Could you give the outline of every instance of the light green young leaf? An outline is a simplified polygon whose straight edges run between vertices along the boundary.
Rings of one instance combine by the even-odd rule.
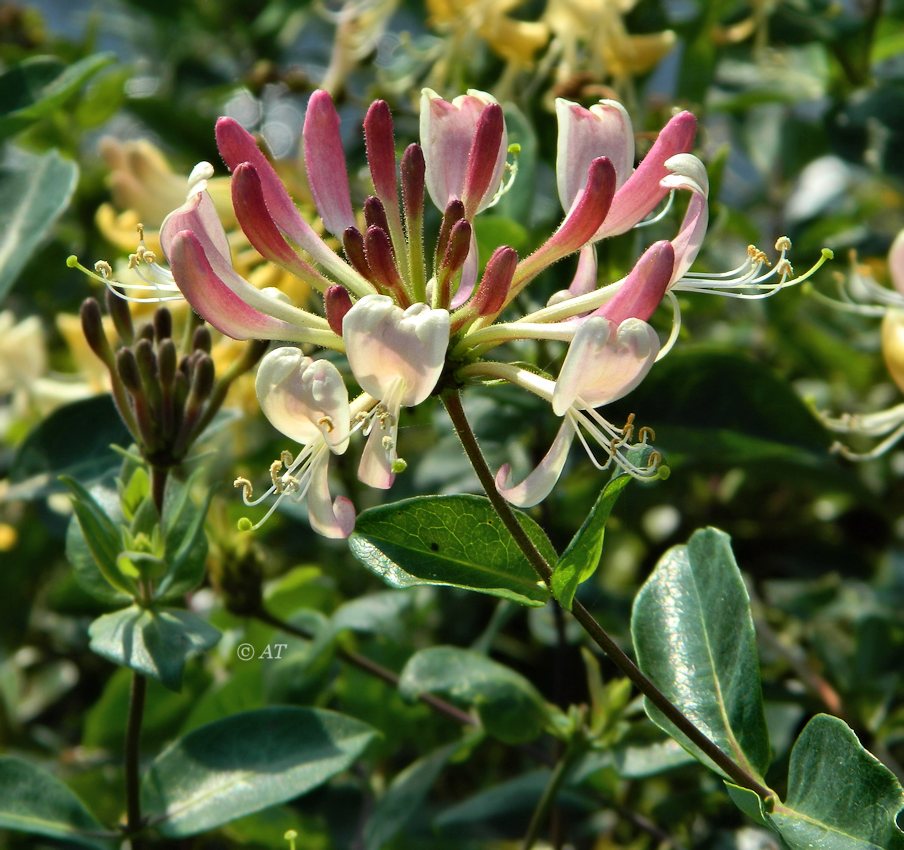
[[[91,650],[112,662],[153,678],[172,690],[180,690],[185,661],[213,646],[219,641],[220,632],[199,617],[185,610],[165,608],[151,610],[132,606],[122,610],[103,615],[94,621],[89,628]]]
[[[358,517],[355,531],[349,540],[351,551],[364,565],[390,585],[401,588],[425,584],[453,586],[512,600],[524,605],[541,606],[550,596],[485,497],[469,495],[415,497],[365,511]],[[544,532],[530,517],[517,511],[519,522],[539,550],[551,563],[555,563],[556,554]]]
[[[399,692],[408,699],[414,699],[424,692],[440,694],[477,708],[482,724],[489,734],[507,743],[519,743],[535,739],[547,724],[549,710],[543,698],[530,682],[515,671],[476,652],[452,647],[437,646],[422,650],[410,658],[402,671],[399,684]]]
[[[111,844],[103,838],[115,838],[112,833],[107,832],[73,792],[52,774],[25,761],[14,757],[0,757],[0,828],[59,839],[94,848],[110,848]]]
[[[142,804],[153,825],[167,838],[178,838],[205,832],[243,816],[292,799],[314,789],[348,767],[361,755],[376,732],[359,720],[330,711],[291,707],[270,707],[234,715],[198,728],[173,744],[153,761],[142,782]]]
[[[602,552],[605,529],[609,516],[621,492],[632,479],[627,475],[619,475],[608,482],[601,492],[591,510],[556,564],[552,579],[552,591],[556,598],[566,610],[571,610],[573,599],[579,585],[591,577],[597,569]]]
[[[791,850],[903,850],[904,834],[896,825],[896,817],[904,805],[904,791],[892,772],[863,748],[852,730],[840,719],[822,714],[813,718],[803,730],[791,752],[787,799],[775,806],[769,818]]]
[[[676,706],[712,741],[752,775],[761,779],[770,761],[770,748],[764,715],[758,661],[748,595],[731,550],[729,536],[712,528],[695,532],[686,546],[676,546],[664,555],[634,601],[631,629],[639,666]],[[645,709],[652,720],[705,764],[718,771],[709,759],[672,726],[671,722],[647,700]]]

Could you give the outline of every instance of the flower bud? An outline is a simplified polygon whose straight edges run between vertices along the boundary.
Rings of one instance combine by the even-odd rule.
[[[212,391],[215,379],[215,368],[212,358],[206,354],[202,354],[196,362],[192,371],[190,394],[197,402],[201,402],[209,397]]]
[[[172,336],[172,316],[169,310],[165,307],[161,307],[156,310],[153,319],[153,326],[156,339],[159,342]]]
[[[101,361],[109,368],[113,368],[114,362],[112,350],[103,328],[103,321],[99,303],[93,298],[87,298],[82,304],[80,311],[82,330],[88,345]]]
[[[167,388],[171,386],[175,378],[177,367],[177,353],[175,344],[171,338],[166,338],[159,344],[157,353],[159,374],[161,384]]]
[[[435,271],[437,271],[439,262],[444,258],[447,248],[450,235],[453,227],[456,223],[464,218],[464,205],[460,200],[454,199],[447,204],[440,227],[434,257]]]
[[[365,200],[364,207],[365,222],[368,227],[375,226],[389,233],[389,226],[386,214],[385,208],[380,199],[374,196],[370,196]]]
[[[141,378],[134,352],[129,348],[124,348],[119,350],[116,356],[116,370],[123,384],[131,393],[136,394],[141,393]]]
[[[209,354],[212,348],[212,341],[210,332],[206,325],[202,325],[194,330],[192,341],[192,351],[200,351]]]
[[[425,163],[422,150],[418,144],[410,144],[404,153],[401,162],[401,180],[403,204],[407,221],[422,217],[423,211],[425,184]]]
[[[373,273],[367,260],[364,243],[364,238],[360,231],[355,227],[348,227],[343,234],[343,248],[347,259],[358,272],[369,281],[373,281]]]
[[[123,344],[130,345],[134,340],[134,328],[128,303],[108,287],[105,298],[106,308],[113,321],[117,333]]]
[[[518,256],[515,250],[507,246],[502,246],[496,249],[488,262],[483,275],[471,303],[473,312],[480,316],[494,315],[499,312],[505,303],[518,261]]]
[[[325,311],[326,317],[331,329],[338,335],[342,336],[342,326],[344,318],[353,305],[349,293],[343,286],[333,285],[328,288],[324,296]]]

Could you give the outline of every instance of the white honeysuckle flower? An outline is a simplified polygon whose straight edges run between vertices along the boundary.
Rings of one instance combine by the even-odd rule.
[[[417,405],[426,399],[434,389],[444,366],[450,331],[449,313],[443,309],[432,309],[420,302],[404,310],[386,296],[370,295],[362,298],[344,316],[342,330],[349,366],[356,380],[365,392],[379,401],[363,428],[369,436],[359,467],[359,478],[369,485],[385,489],[392,485],[395,473],[405,467],[397,454],[398,419],[401,407]]]
[[[522,481],[514,483],[509,464],[502,465],[496,476],[497,488],[508,501],[520,507],[532,507],[548,496],[561,474],[571,445],[576,435],[597,469],[604,470],[614,463],[635,477],[655,477],[658,473],[659,456],[654,453],[647,468],[638,467],[625,456],[624,450],[634,436],[633,419],[620,429],[603,417],[595,408],[619,399],[638,385],[652,367],[659,349],[658,335],[646,322],[631,317],[617,325],[603,317],[592,317],[582,324],[575,334],[556,381],[508,363],[478,363],[465,369],[468,375],[502,378],[534,393],[550,403],[555,414],[564,419],[552,446],[538,466]],[[603,461],[596,458],[587,436],[606,452]],[[640,441],[645,443],[649,430],[641,428]]]
[[[276,429],[304,447],[294,459],[290,452],[284,452],[282,458],[271,465],[271,487],[260,498],[252,499],[251,483],[242,477],[236,480],[236,486],[242,487],[245,505],[254,506],[275,494],[277,498],[265,517],[257,523],[256,528],[266,521],[284,498],[290,497],[297,501],[306,500],[311,527],[319,534],[335,538],[346,538],[354,528],[355,510],[350,500],[341,495],[332,501],[329,489],[328,472],[330,455],[345,453],[351,432],[351,409],[346,388],[339,370],[327,360],[312,360],[295,347],[282,347],[270,351],[260,363],[256,380],[256,390],[263,413]]]

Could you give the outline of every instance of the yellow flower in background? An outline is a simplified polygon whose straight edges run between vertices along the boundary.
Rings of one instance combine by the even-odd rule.
[[[573,91],[576,83],[581,86],[610,81],[617,86],[634,76],[651,71],[675,44],[675,33],[671,30],[635,35],[628,31],[624,18],[636,5],[637,0],[549,0],[543,19],[552,31],[552,40],[544,62],[549,67],[555,67],[554,78],[556,87],[576,97],[582,93]]]

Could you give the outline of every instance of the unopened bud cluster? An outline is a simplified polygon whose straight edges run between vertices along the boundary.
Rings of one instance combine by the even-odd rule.
[[[229,386],[238,376],[252,368],[264,353],[267,343],[257,342],[249,344],[247,351],[221,378],[217,378],[211,352],[212,342],[210,332],[204,324],[190,326],[182,344],[173,339],[173,317],[166,307],[157,308],[150,322],[136,328],[127,302],[108,290],[105,303],[120,343],[116,348],[109,340],[103,326],[101,306],[95,298],[88,298],[82,304],[80,314],[83,332],[91,349],[104,364],[109,372],[113,398],[119,412],[141,453],[152,465],[165,468],[179,464],[222,405]]]

